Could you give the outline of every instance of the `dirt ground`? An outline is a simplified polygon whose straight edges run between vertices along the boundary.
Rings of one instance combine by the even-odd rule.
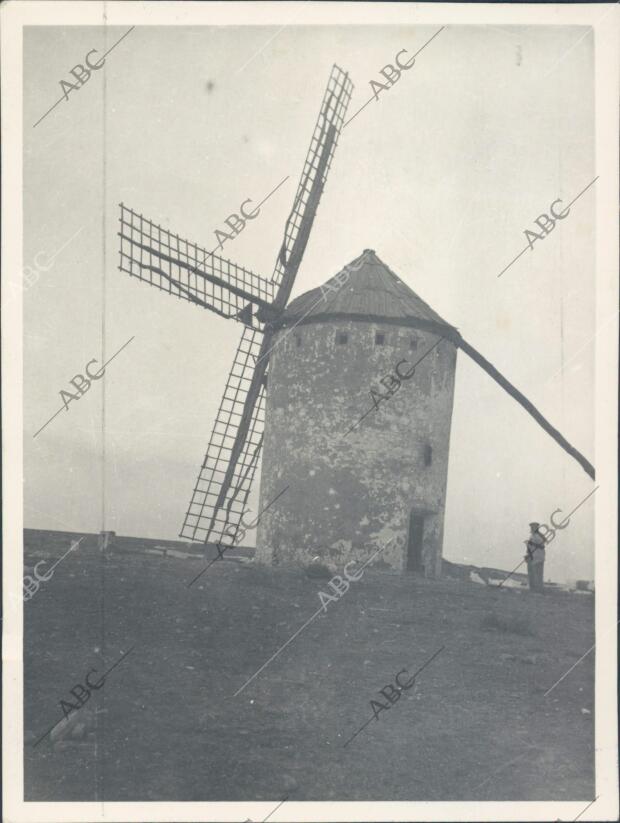
[[[243,689],[244,684],[321,607],[318,591],[328,592],[327,581],[308,577],[303,571],[277,571],[226,560],[217,562],[189,589],[187,584],[205,564],[201,560],[132,555],[103,557],[95,548],[74,552],[25,605],[25,800],[249,800],[313,800],[591,800],[594,795],[594,651],[545,697],[545,693],[594,644],[593,596],[555,591],[543,596],[447,580],[435,581],[370,571],[312,621]],[[75,702],[69,692],[93,668],[100,674],[132,649],[79,711],[72,713],[68,732],[36,742],[62,715],[60,699]],[[443,645],[443,651],[419,674],[413,687],[375,720],[370,702],[403,668],[413,673]],[[370,718],[374,718],[349,744],[343,745]]]

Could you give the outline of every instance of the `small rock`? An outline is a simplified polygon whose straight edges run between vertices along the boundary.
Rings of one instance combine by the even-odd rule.
[[[280,776],[280,783],[284,791],[291,792],[297,789],[299,784],[295,778],[288,774],[284,774]]]
[[[307,576],[313,579],[327,579],[331,578],[332,574],[328,567],[316,560],[304,568],[304,571]]]
[[[591,711],[585,708],[582,708],[581,711],[582,714],[587,715],[591,714]]]
[[[74,714],[63,718],[52,730],[50,734],[50,739],[53,744],[60,741],[65,737],[69,736],[72,728],[76,722],[76,715]]]
[[[86,723],[77,723],[74,727],[71,732],[71,737],[77,740],[81,739],[85,736],[86,730]]]

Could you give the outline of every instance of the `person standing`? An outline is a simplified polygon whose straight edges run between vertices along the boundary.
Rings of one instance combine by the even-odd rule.
[[[539,531],[539,523],[535,522],[529,524],[530,530],[530,534],[526,544],[527,549],[525,557],[527,564],[529,586],[531,591],[540,593],[544,593],[544,576],[543,576],[545,556],[545,539]]]

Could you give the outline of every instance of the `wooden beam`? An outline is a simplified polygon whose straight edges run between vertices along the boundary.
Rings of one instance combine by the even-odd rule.
[[[529,413],[543,429],[548,434],[574,459],[575,459],[591,478],[595,479],[595,467],[578,450],[567,441],[559,431],[552,426],[549,422],[523,394],[512,384],[489,362],[475,349],[458,335],[458,339],[453,337],[455,343],[508,393],[515,400]]]

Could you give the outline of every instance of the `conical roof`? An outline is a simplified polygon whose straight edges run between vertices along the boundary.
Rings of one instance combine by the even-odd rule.
[[[293,300],[284,312],[280,322],[287,325],[292,322],[301,323],[333,318],[343,318],[393,322],[427,329],[456,332],[455,328],[445,321],[411,289],[370,249],[366,249],[363,253],[321,287],[310,290]]]

